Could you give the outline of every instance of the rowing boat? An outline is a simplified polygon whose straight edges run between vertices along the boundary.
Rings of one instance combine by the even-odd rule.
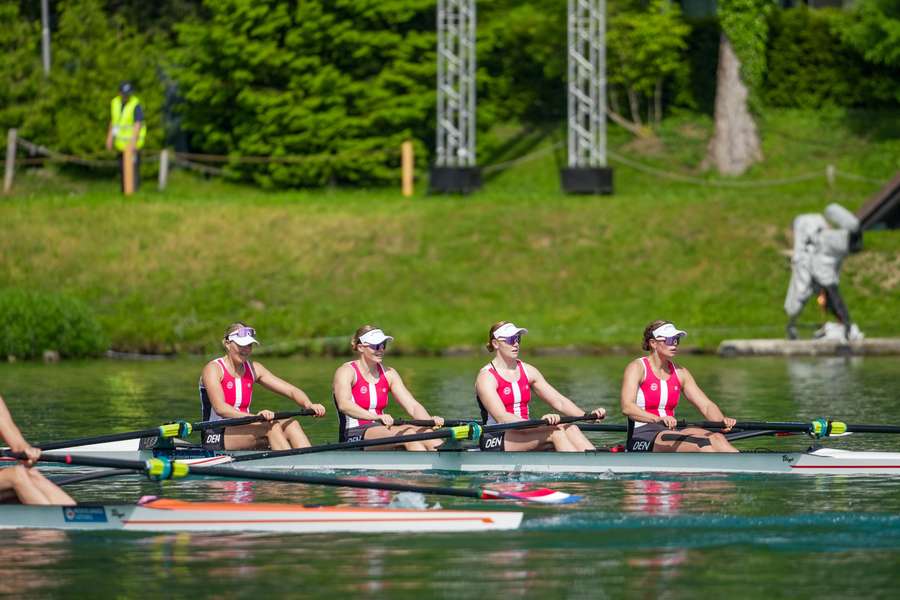
[[[759,451],[735,453],[632,453],[601,451],[577,453],[543,452],[484,452],[476,450],[456,449],[427,452],[390,451],[368,452],[343,450],[267,458],[233,464],[261,469],[406,471],[491,472],[515,472],[548,474],[591,473],[787,473],[810,475],[887,475],[900,476],[900,452],[867,452],[823,448],[802,452]],[[119,442],[60,450],[56,453],[142,461],[161,456],[199,466],[222,465],[249,453],[245,451],[207,451],[197,447],[185,447],[168,450],[140,449],[140,440],[124,440]]]
[[[288,504],[200,502],[190,502],[167,499],[156,499],[142,504],[83,505],[71,507],[11,505],[0,507],[0,529],[116,530],[150,532],[237,532],[316,533],[340,532],[359,533],[431,532],[467,532],[517,529],[522,521],[522,513],[513,511],[428,510],[384,508],[310,507]]]

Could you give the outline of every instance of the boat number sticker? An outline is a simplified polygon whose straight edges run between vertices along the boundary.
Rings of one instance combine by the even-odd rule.
[[[93,507],[87,506],[76,506],[74,507],[62,507],[63,514],[65,522],[85,522],[104,523],[108,521],[104,507],[98,506]]]

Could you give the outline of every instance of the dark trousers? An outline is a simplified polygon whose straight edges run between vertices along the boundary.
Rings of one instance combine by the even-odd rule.
[[[134,151],[134,189],[135,193],[139,189],[140,179],[140,151]],[[124,153],[119,153],[120,179],[121,189],[124,194],[125,189],[124,172]]]

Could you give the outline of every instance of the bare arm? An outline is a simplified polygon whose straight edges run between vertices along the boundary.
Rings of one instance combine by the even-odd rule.
[[[574,402],[562,394],[551,385],[547,381],[539,370],[531,365],[524,364],[526,371],[529,375],[531,380],[530,382],[538,396],[548,404],[552,408],[559,413],[570,416],[580,416],[586,414]],[[593,411],[594,416],[601,418],[606,414],[605,409],[600,408]]]
[[[682,387],[685,397],[699,410],[706,420],[711,421],[724,421],[726,424],[724,431],[730,430],[736,421],[734,419],[725,417],[721,410],[702,390],[697,384],[689,371],[685,368],[678,368],[678,375],[682,383]]]
[[[253,366],[259,383],[268,390],[292,400],[298,405],[303,408],[314,410],[317,417],[323,416],[326,412],[323,405],[312,403],[307,394],[299,388],[283,380],[272,373],[259,362],[254,362]]]
[[[106,146],[107,150],[112,150],[113,146],[113,124],[114,123],[110,122],[108,128],[106,140]]]
[[[10,449],[16,452],[20,452],[31,446],[27,442],[14,422],[2,397],[0,397],[0,437],[9,445]]]
[[[333,382],[333,391],[338,409],[342,413],[357,419],[379,421],[386,415],[379,416],[375,412],[362,408],[353,401],[351,389],[354,383],[355,373],[353,368],[350,363],[346,363],[338,368],[335,374]]]

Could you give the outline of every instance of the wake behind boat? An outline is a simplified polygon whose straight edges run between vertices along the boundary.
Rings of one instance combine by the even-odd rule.
[[[467,510],[328,507],[309,507],[288,504],[201,502],[190,502],[167,499],[156,499],[142,504],[81,505],[68,507],[11,505],[0,507],[0,529],[47,529],[87,531],[110,530],[149,532],[226,532],[315,533],[345,532],[350,533],[469,532],[517,529],[524,514],[513,511],[485,511]]]

